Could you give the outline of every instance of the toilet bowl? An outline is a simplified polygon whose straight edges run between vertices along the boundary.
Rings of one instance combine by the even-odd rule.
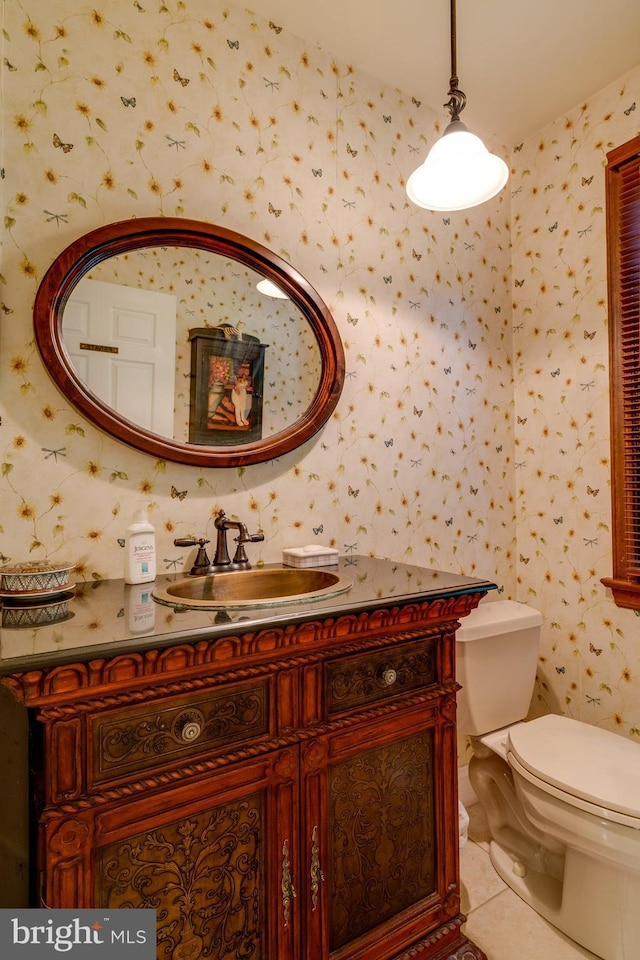
[[[542,618],[536,610],[512,601],[484,602],[464,620],[456,635],[457,679],[459,683],[458,731],[472,737],[473,753],[469,766],[470,781],[486,814],[491,837],[490,854],[494,867],[505,882],[546,920],[604,960],[639,960],[640,945],[640,745],[618,735],[564,716],[549,715],[524,723],[533,692]]]

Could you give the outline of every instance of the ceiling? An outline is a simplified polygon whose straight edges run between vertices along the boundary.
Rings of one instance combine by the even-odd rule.
[[[513,147],[618,78],[640,62],[640,0],[457,0],[457,66],[460,89],[467,94],[467,106],[462,118],[470,129],[483,137],[487,145]],[[450,72],[450,0],[246,0],[246,4],[257,14],[301,38],[311,47],[318,46],[330,55],[432,106],[447,121],[448,115],[445,109]]]

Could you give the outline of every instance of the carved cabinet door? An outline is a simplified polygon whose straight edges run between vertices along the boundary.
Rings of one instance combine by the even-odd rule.
[[[59,816],[51,810],[42,830],[42,856],[45,867],[45,903],[53,907],[150,908],[157,910],[157,960],[276,960],[294,960],[299,935],[297,915],[292,906],[296,882],[291,854],[299,832],[298,749],[294,746],[150,793],[144,793]]]
[[[455,769],[445,757],[456,756],[452,722],[441,714],[441,700],[428,704],[392,713],[385,717],[318,738],[301,747],[302,836],[306,847],[301,883],[308,913],[301,957],[305,960],[325,960],[330,956],[367,960],[394,957],[415,944],[422,943],[415,956],[427,958],[447,945],[440,930],[431,949],[428,936],[460,911],[457,890],[457,856],[446,828],[456,796]]]

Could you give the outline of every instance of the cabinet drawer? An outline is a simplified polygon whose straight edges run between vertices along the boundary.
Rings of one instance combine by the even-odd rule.
[[[176,764],[205,753],[229,752],[234,746],[269,734],[269,680],[223,687],[213,692],[193,694],[125,708],[92,720],[93,767],[93,782],[99,782],[171,763]]]
[[[326,668],[327,711],[329,716],[348,710],[359,708],[432,685],[438,681],[437,646],[434,637],[421,640],[343,658],[328,663]]]

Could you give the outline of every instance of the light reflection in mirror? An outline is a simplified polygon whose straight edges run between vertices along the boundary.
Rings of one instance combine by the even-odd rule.
[[[261,279],[256,285],[258,291],[267,296],[278,299],[289,299],[286,293],[285,293],[271,281],[267,279]]]

